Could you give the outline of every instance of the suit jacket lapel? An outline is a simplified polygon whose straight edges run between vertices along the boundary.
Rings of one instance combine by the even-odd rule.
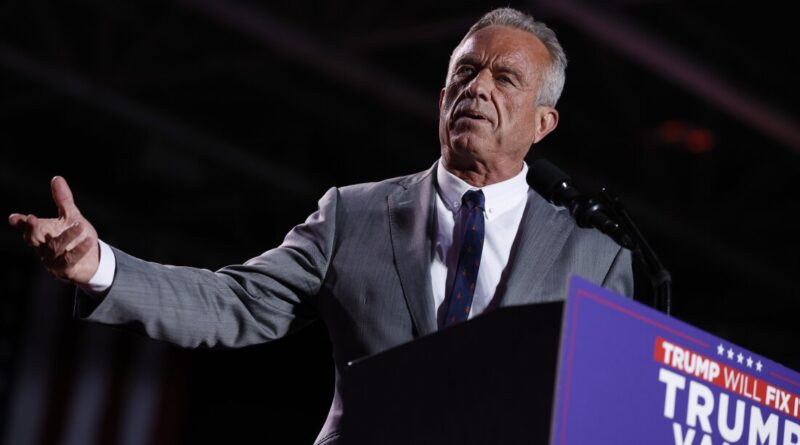
[[[528,199],[510,257],[505,285],[495,296],[501,306],[527,304],[552,298],[552,296],[542,294],[542,283],[573,229],[575,225],[563,223],[564,215],[531,188],[528,193]]]
[[[431,235],[434,213],[434,189],[433,178],[436,164],[432,169],[402,184],[403,188],[389,195],[387,200],[388,206],[392,247],[395,261],[404,295],[418,335],[425,335],[436,330],[435,310],[432,293],[430,274],[431,256]]]

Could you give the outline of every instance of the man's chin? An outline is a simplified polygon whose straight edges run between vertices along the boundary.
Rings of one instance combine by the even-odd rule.
[[[452,161],[461,163],[484,159],[492,152],[489,146],[484,140],[473,137],[458,137],[456,138],[451,138],[449,147],[445,147],[449,151],[448,156]]]
[[[454,152],[467,154],[471,153],[474,154],[486,152],[488,151],[490,147],[485,138],[470,132],[451,136],[450,144]]]

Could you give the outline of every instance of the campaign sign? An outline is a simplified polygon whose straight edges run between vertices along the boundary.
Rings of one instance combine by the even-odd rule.
[[[564,316],[550,445],[622,444],[641,445],[708,445],[737,444],[800,445],[800,375],[768,359],[579,278],[573,278]]]

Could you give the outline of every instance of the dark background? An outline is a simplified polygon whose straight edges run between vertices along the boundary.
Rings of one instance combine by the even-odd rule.
[[[68,178],[79,206],[107,242],[147,260],[212,268],[243,261],[279,243],[286,232],[310,213],[327,187],[382,179],[427,169],[438,157],[437,101],[450,53],[473,21],[500,3],[476,1],[263,2],[18,0],[0,2],[0,207],[1,211],[55,215],[47,182],[56,173]],[[674,316],[795,369],[800,369],[797,234],[799,156],[796,19],[778,2],[614,0],[510,2],[549,24],[558,34],[570,60],[559,128],[533,149],[530,158],[548,157],[570,173],[585,191],[613,186],[674,277]],[[325,326],[320,322],[283,341],[232,351],[185,351],[112,329],[71,319],[72,288],[49,278],[14,229],[0,230],[2,294],[0,298],[0,433],[4,444],[120,444],[225,442],[311,444],[327,413],[334,378]]]

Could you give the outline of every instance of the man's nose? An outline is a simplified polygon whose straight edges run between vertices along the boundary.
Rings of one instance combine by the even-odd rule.
[[[491,73],[486,69],[479,72],[469,83],[466,90],[466,95],[472,98],[480,99],[489,101],[490,93],[493,86],[493,78]]]

